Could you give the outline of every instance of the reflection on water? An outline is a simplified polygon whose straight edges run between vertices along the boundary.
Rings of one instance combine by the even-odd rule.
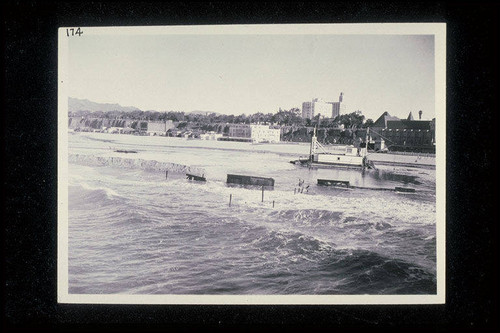
[[[418,185],[422,184],[421,182],[417,180],[419,176],[413,175],[404,175],[381,170],[373,170],[369,175],[377,180],[383,180],[387,181],[400,182],[404,184],[413,184]]]

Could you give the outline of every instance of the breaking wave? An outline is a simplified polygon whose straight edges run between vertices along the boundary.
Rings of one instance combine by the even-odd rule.
[[[108,156],[101,156],[81,154],[69,154],[68,161],[72,163],[89,166],[111,166],[121,168],[128,168],[152,171],[169,171],[183,173],[183,172],[201,174],[205,172],[202,168],[193,167],[185,165],[167,162],[162,162],[154,160],[149,160]]]

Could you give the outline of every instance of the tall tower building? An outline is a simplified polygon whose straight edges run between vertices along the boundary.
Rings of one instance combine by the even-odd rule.
[[[310,102],[303,102],[302,105],[302,118],[306,119],[307,118],[312,119],[314,116],[314,112],[313,103],[309,101]]]
[[[302,117],[311,119],[315,117],[315,116],[319,114],[324,117],[329,115],[331,112],[331,107],[330,103],[325,102],[321,99],[317,98],[315,98],[310,102],[303,102],[302,107]]]
[[[337,102],[330,102],[328,103],[332,104],[332,116],[331,116],[333,119],[340,115],[341,113],[345,113],[345,108],[346,110],[345,104],[343,104],[343,92],[341,92],[339,96],[339,101]]]
[[[322,117],[328,117],[331,115],[332,119],[336,117],[342,113],[345,113],[346,108],[343,102],[343,93],[341,92],[339,96],[339,102],[326,102],[319,98],[315,98],[311,101],[305,102],[302,103],[302,118],[306,118],[313,119],[317,114],[321,114]]]

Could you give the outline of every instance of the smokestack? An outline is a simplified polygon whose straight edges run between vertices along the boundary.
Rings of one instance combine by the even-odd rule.
[[[422,110],[419,110],[419,120],[421,120],[422,112],[423,114]]]

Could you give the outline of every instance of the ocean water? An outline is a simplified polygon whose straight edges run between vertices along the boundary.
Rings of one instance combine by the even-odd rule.
[[[165,172],[105,165],[69,164],[69,213],[68,220],[69,294],[155,294],[258,295],[325,294],[345,295],[366,294],[383,295],[436,293],[436,231],[435,170],[388,167],[363,173],[357,170],[335,169],[310,169],[293,165],[289,161],[308,154],[309,146],[288,144],[256,145],[246,143],[185,140],[173,138],[81,133],[69,134],[69,153],[108,157],[116,156],[185,164],[203,169],[207,183],[186,180],[184,174],[171,172],[165,178]],[[263,203],[261,188],[226,185],[227,173],[242,174],[275,178],[274,190],[265,190]],[[351,184],[368,189],[348,189],[316,186],[317,178],[349,180]],[[396,186],[414,188],[416,193],[401,193],[373,189],[392,189]],[[137,153],[116,153],[116,149],[134,149]],[[304,180],[304,190],[298,191],[299,180]]]

